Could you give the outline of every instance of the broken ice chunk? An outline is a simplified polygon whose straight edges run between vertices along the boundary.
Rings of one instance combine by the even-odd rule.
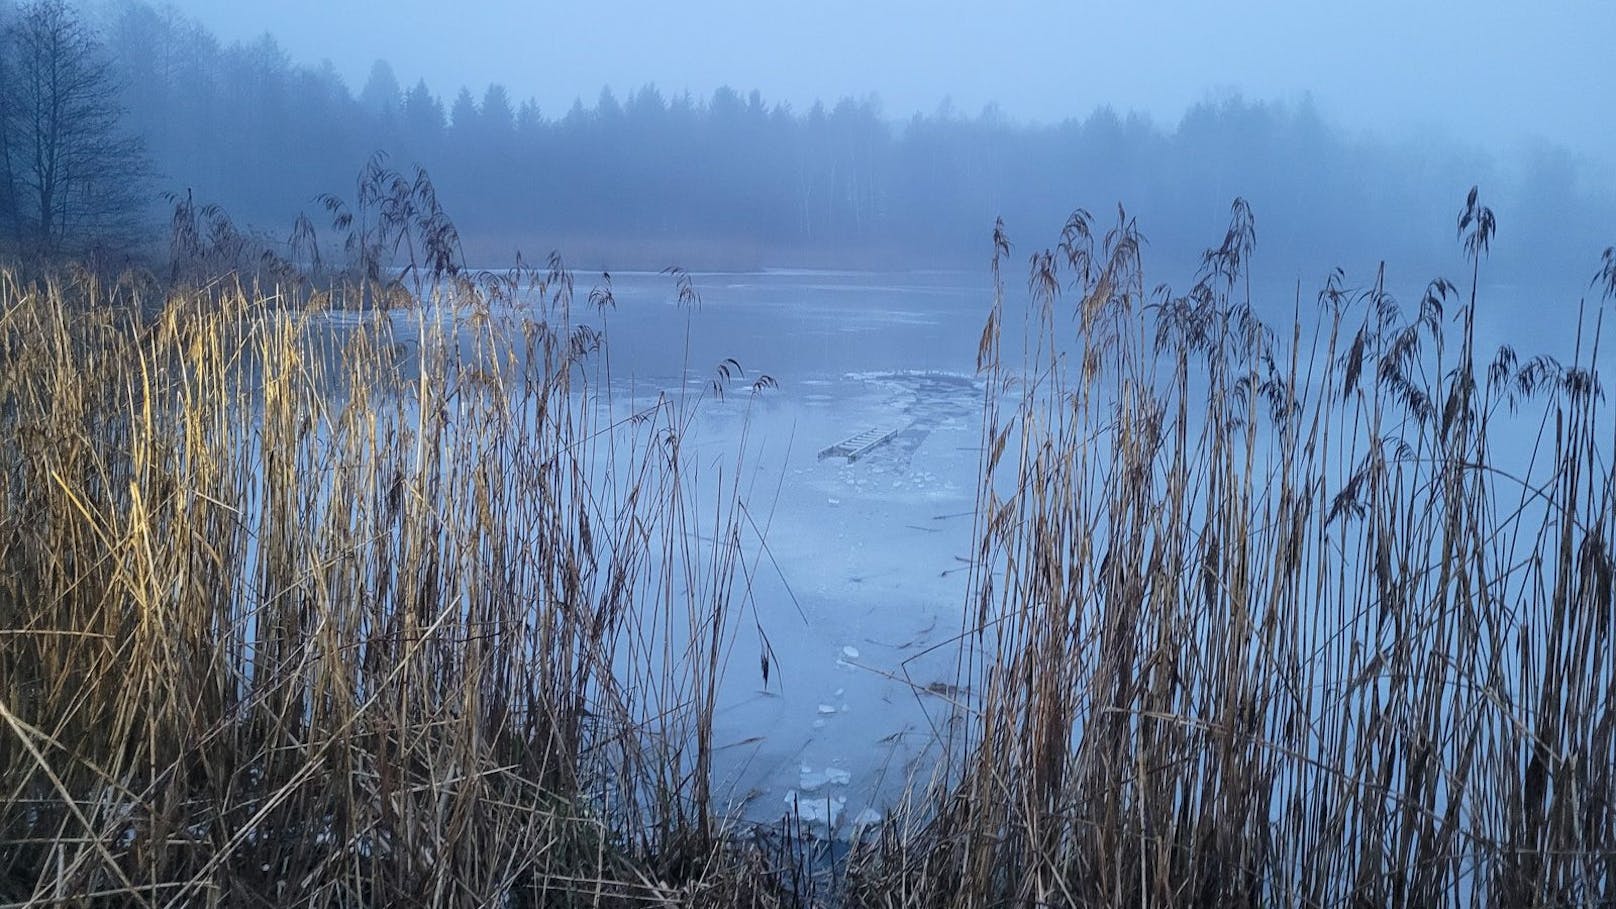
[[[817,706],[819,715],[832,715],[838,712],[836,707],[825,704],[821,704]]]
[[[871,808],[866,807],[854,818],[853,823],[854,829],[876,825],[882,823],[883,817],[881,813]]]
[[[860,655],[860,651],[855,647],[849,645],[842,648],[841,653],[845,659],[857,659]]]
[[[821,771],[814,771],[806,765],[800,767],[799,778],[799,785],[801,792],[816,792],[827,785],[838,786],[845,786],[850,782],[851,776],[848,771],[833,767],[827,767]]]
[[[813,825],[834,826],[840,818],[846,804],[845,797],[822,797],[801,795],[795,790],[789,790],[784,799],[787,810],[793,812],[805,824]]]

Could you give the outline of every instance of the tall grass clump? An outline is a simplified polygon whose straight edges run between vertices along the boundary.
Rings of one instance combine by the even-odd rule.
[[[1615,424],[1596,376],[1601,321],[1616,293],[1612,253],[1595,281],[1596,304],[1566,311],[1581,326],[1573,362],[1478,349],[1478,289],[1495,222],[1473,190],[1457,225],[1470,266],[1464,285],[1438,279],[1406,309],[1376,280],[1352,291],[1338,274],[1278,332],[1256,316],[1248,284],[1256,221],[1243,201],[1188,293],[1146,288],[1138,228],[1124,215],[1103,235],[1086,212],[1073,215],[1056,248],[1031,255],[1024,362],[1002,355],[1007,318],[1000,272],[1011,251],[1001,229],[995,234],[995,301],[982,337],[978,362],[986,383],[978,550],[962,636],[960,689],[978,693],[959,718],[932,806],[862,845],[852,863],[848,899],[869,906],[1607,906],[1616,903],[1616,554]]]
[[[73,905],[630,905],[685,901],[769,905],[781,900],[764,855],[730,842],[708,798],[713,700],[733,622],[740,502],[729,477],[702,477],[681,448],[692,402],[671,396],[631,412],[612,401],[599,354],[605,317],[573,305],[571,276],[555,267],[472,279],[441,269],[414,308],[390,313],[374,306],[375,293],[249,287],[233,280],[196,281],[166,294],[151,283],[74,273],[28,282],[0,272],[0,904]]]
[[[373,158],[353,204],[323,198],[350,262],[326,273],[312,221],[298,219],[291,262],[263,254],[216,211],[176,200],[173,287],[71,271],[31,278],[0,274],[0,905],[787,905],[832,898],[857,906],[1575,906],[1616,904],[1616,428],[1598,378],[1602,317],[1616,299],[1616,252],[1606,252],[1568,362],[1478,341],[1481,278],[1496,224],[1473,190],[1456,225],[1470,267],[1462,284],[1438,279],[1407,309],[1376,279],[1356,290],[1338,273],[1278,331],[1258,317],[1249,282],[1256,220],[1242,201],[1187,292],[1146,287],[1140,231],[1122,212],[1107,230],[1077,211],[1054,247],[1031,255],[1025,316],[1005,303],[1009,240],[994,231],[994,299],[977,354],[984,387],[980,490],[956,685],[935,785],[858,843],[837,874],[788,822],[785,841],[734,837],[712,793],[714,711],[732,640],[748,608],[739,458],[697,461],[686,449],[700,393],[618,401],[602,350],[614,301],[609,277],[579,306],[563,266],[470,275],[425,174],[394,174]],[[706,394],[722,396],[739,373],[725,360]],[[680,305],[699,302],[688,274],[674,272]]]

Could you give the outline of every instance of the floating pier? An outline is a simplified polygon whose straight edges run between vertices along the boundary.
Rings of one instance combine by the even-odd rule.
[[[850,462],[855,461],[872,451],[889,442],[907,428],[902,426],[888,429],[874,428],[866,429],[822,450],[818,454],[818,459],[823,460],[830,457],[844,457]]]

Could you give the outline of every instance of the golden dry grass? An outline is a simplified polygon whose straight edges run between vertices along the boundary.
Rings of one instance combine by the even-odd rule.
[[[1243,202],[1189,293],[1147,292],[1136,227],[1123,217],[1103,236],[1078,212],[1053,249],[1032,255],[1021,363],[1004,356],[1006,238],[995,232],[995,297],[978,354],[985,392],[978,540],[960,638],[959,711],[935,785],[856,847],[837,888],[796,832],[741,843],[711,812],[712,713],[734,612],[741,506],[733,479],[700,483],[680,448],[692,411],[669,398],[633,415],[611,406],[593,329],[573,316],[565,274],[438,288],[461,304],[331,320],[329,299],[221,283],[170,294],[78,273],[37,284],[0,274],[0,903],[45,904],[773,905],[825,901],[888,906],[1595,906],[1616,902],[1615,426],[1595,376],[1600,320],[1616,293],[1616,256],[1607,255],[1573,363],[1478,351],[1474,324],[1492,216],[1472,194],[1460,219],[1471,286],[1435,282],[1406,315],[1378,280],[1358,292],[1331,278],[1310,316],[1274,331],[1256,319],[1248,284],[1255,225]],[[500,320],[487,297],[520,292],[546,302],[532,318]]]
[[[904,830],[868,843],[852,863],[849,903],[894,906],[1596,906],[1616,901],[1616,603],[1612,593],[1616,506],[1611,460],[1616,424],[1596,387],[1597,324],[1611,297],[1587,310],[1576,366],[1499,351],[1486,367],[1474,340],[1475,287],[1493,219],[1471,194],[1460,229],[1476,266],[1467,290],[1436,282],[1409,318],[1378,282],[1350,294],[1334,278],[1318,299],[1317,331],[1296,320],[1276,333],[1255,319],[1246,287],[1255,223],[1242,202],[1189,294],[1146,293],[1135,226],[1125,218],[1101,238],[1079,212],[1055,249],[1032,255],[1026,363],[1002,363],[1003,294],[995,305],[979,350],[988,392],[977,566],[962,638],[984,646],[963,651],[961,683],[984,693],[958,729],[943,793]],[[1010,250],[1000,231],[994,276]]]
[[[0,274],[0,756],[0,904],[119,901],[142,905],[646,904],[704,896],[726,904],[776,902],[760,852],[725,841],[707,806],[713,696],[734,573],[736,500],[700,493],[679,447],[689,407],[669,399],[615,422],[595,376],[597,337],[547,285],[529,288],[544,311],[500,324],[474,287],[458,286],[455,306],[331,319],[327,294],[310,301],[226,282],[153,300],[140,281],[106,284],[85,273],[28,285]],[[696,530],[727,545],[693,545]]]

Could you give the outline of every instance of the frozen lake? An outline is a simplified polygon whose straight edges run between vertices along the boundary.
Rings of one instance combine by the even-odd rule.
[[[984,384],[975,376],[976,350],[994,294],[985,268],[982,273],[776,271],[746,274],[691,273],[683,300],[680,277],[658,273],[613,274],[614,307],[591,306],[592,275],[576,274],[570,321],[601,333],[604,353],[586,360],[589,405],[610,449],[624,455],[624,476],[612,476],[614,457],[591,458],[591,487],[604,491],[635,485],[632,452],[648,444],[642,418],[656,412],[657,433],[676,423],[690,519],[677,530],[686,551],[653,557],[630,652],[617,651],[615,671],[643,698],[631,706],[649,731],[648,717],[689,712],[688,691],[661,689],[666,660],[680,660],[691,640],[685,596],[705,613],[719,592],[710,576],[719,512],[734,492],[743,504],[739,551],[714,709],[712,808],[722,816],[769,824],[792,812],[822,833],[874,822],[933,768],[942,733],[972,693],[956,690],[957,641],[970,577]],[[390,313],[397,351],[418,349],[429,324],[457,331],[461,355],[475,358],[465,316],[431,308]],[[559,315],[528,290],[493,305],[494,331],[520,332],[528,319],[554,321]],[[828,446],[869,431],[883,443],[855,458],[823,455]],[[407,381],[398,419],[407,427],[418,413]],[[338,328],[360,326],[368,318],[338,311],[327,318]],[[683,736],[682,729],[658,728],[646,734]],[[721,369],[729,374],[721,394],[713,387]],[[660,601],[663,580],[675,605]]]
[[[678,306],[673,278],[654,274],[613,275],[617,307],[605,316],[613,390],[643,404],[665,391],[707,394],[687,443],[707,470],[727,469],[744,444],[742,494],[768,545],[746,544],[751,603],[774,656],[767,686],[761,677],[759,636],[744,617],[734,641],[715,719],[715,798],[733,814],[756,821],[776,820],[791,807],[818,824],[830,817],[842,827],[883,815],[913,777],[927,773],[940,731],[954,710],[955,646],[965,598],[978,464],[981,388],[974,376],[976,345],[993,295],[986,274],[772,272],[690,276],[702,299],[696,308]],[[858,460],[818,456],[824,448],[871,428],[896,436]],[[719,363],[730,357],[744,370],[721,401],[706,391]],[[779,386],[753,397],[748,386],[763,373]]]
[[[680,306],[674,278],[658,274],[614,274],[615,307],[604,316],[615,406],[644,407],[662,394],[704,395],[685,443],[707,471],[729,470],[742,450],[742,496],[768,545],[746,542],[746,616],[737,618],[715,719],[715,798],[730,814],[756,821],[774,821],[789,809],[842,830],[884,815],[912,781],[924,781],[950,719],[973,694],[953,689],[971,557],[983,390],[975,375],[976,348],[994,293],[986,269],[978,273],[862,273],[791,271],[689,275],[700,304]],[[1516,287],[1483,287],[1477,358],[1485,363],[1502,340],[1572,359],[1575,319],[1512,319],[1533,296]],[[1004,362],[1016,363],[1027,294],[1014,266],[1006,275]],[[827,446],[866,430],[898,435],[857,461],[818,457]],[[1259,316],[1281,325],[1291,317],[1298,292],[1295,284],[1259,289]],[[708,390],[718,365],[730,357],[744,369],[721,400]],[[1309,326],[1319,317],[1313,289],[1301,287],[1300,314]],[[1406,317],[1416,309],[1423,286],[1394,288]],[[759,670],[761,646],[753,619],[773,651],[768,684]],[[753,397],[747,387],[763,373],[779,385]],[[1574,314],[1575,290],[1556,309]],[[579,302],[592,282],[577,274]]]
[[[954,687],[972,553],[984,387],[975,374],[977,344],[994,295],[986,269],[980,273],[775,271],[749,274],[698,273],[687,276],[700,301],[681,301],[677,277],[652,273],[615,274],[611,286],[616,305],[599,313],[584,303],[595,280],[577,273],[573,318],[603,330],[607,356],[591,368],[608,389],[609,423],[668,400],[692,417],[680,440],[703,504],[716,501],[735,483],[747,513],[714,720],[714,808],[727,816],[766,823],[794,811],[814,827],[844,833],[885,816],[911,785],[925,782],[945,731],[975,693]],[[1575,320],[1512,319],[1528,296],[1515,287],[1483,287],[1477,356],[1484,366],[1501,339],[1517,341],[1524,356],[1542,350],[1571,360]],[[1018,363],[1027,295],[1014,269],[1007,274],[1002,356],[1007,365]],[[1282,325],[1295,310],[1296,285],[1260,289],[1258,316]],[[888,441],[855,460],[822,454],[826,448],[862,432]],[[1303,287],[1299,312],[1308,327],[1320,316],[1311,291]],[[1397,288],[1405,317],[1417,306],[1418,288]],[[712,550],[710,525],[689,532],[698,549]],[[712,389],[722,363],[730,376],[723,395]],[[750,386],[765,374],[777,383],[755,394]]]

